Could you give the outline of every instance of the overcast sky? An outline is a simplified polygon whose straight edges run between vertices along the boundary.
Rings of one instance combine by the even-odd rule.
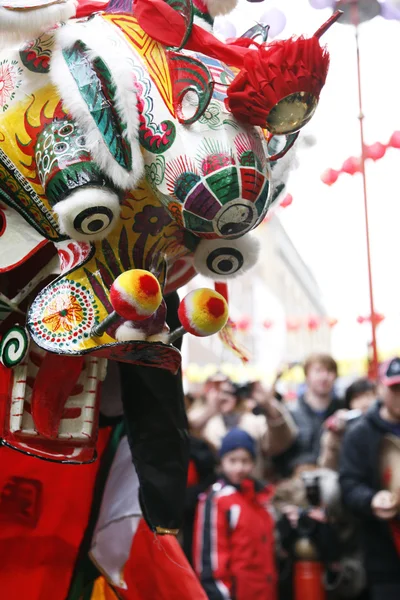
[[[352,26],[335,25],[324,37],[331,54],[331,67],[316,115],[304,131],[317,137],[316,147],[301,152],[299,169],[291,174],[288,190],[294,197],[293,205],[279,213],[288,233],[319,282],[329,313],[340,320],[334,334],[334,350],[337,357],[350,358],[364,353],[369,331],[355,322],[358,315],[369,314],[369,305],[362,184],[361,176],[342,175],[330,189],[321,182],[320,175],[328,167],[339,169],[346,157],[360,154],[357,78],[354,33]],[[378,163],[368,162],[367,171],[376,311],[384,313],[387,320],[379,327],[379,346],[384,351],[400,349],[400,275],[398,269],[400,262],[400,150],[391,149]],[[366,143],[387,142],[393,131],[400,130],[400,78],[398,71],[400,52],[400,23],[384,20],[379,17],[360,26],[360,38]],[[283,10],[287,17],[287,25],[281,37],[288,37],[293,34],[312,34],[330,14],[330,10],[313,10],[307,0],[269,0],[253,5],[241,0],[239,6],[229,18],[236,26],[239,35],[254,23],[263,12],[274,6]]]

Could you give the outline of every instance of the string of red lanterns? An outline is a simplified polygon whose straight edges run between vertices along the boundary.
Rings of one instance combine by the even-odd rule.
[[[329,317],[308,316],[304,318],[286,318],[286,328],[289,333],[295,333],[302,329],[307,329],[311,332],[319,330],[324,325],[332,329],[340,322],[337,318]],[[253,321],[250,316],[244,315],[232,323],[232,327],[239,332],[246,333],[253,327]],[[372,315],[363,316],[361,315],[356,318],[356,322],[360,324],[372,323]],[[263,328],[268,331],[274,327],[275,323],[272,319],[265,319],[262,323]],[[381,313],[375,313],[374,318],[376,326],[383,322],[386,317]]]
[[[323,183],[329,186],[333,185],[338,179],[341,174],[345,174],[354,175],[362,172],[362,166],[361,157],[355,157],[353,156],[346,159],[339,170],[329,168],[320,176]],[[384,144],[380,142],[365,146],[365,158],[375,161],[382,159],[385,155],[388,148],[393,148],[400,149],[400,131],[395,131],[392,135],[388,143]]]

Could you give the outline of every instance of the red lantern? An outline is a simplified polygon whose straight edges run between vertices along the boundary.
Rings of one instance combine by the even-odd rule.
[[[347,159],[343,163],[341,171],[349,174],[353,175],[358,172],[361,172],[361,163],[360,158],[355,157],[351,157]]]
[[[333,169],[328,169],[321,175],[321,179],[323,183],[329,186],[333,185],[337,180],[339,176],[339,172]]]
[[[296,332],[300,328],[300,324],[298,320],[288,319],[286,323],[287,330],[290,332]]]
[[[263,323],[263,327],[268,330],[272,328],[273,324],[273,321],[269,320],[265,320]]]
[[[281,208],[285,208],[291,205],[293,201],[293,198],[291,194],[287,194],[283,200],[280,204]]]
[[[318,329],[320,325],[320,320],[316,317],[310,317],[307,322],[307,326],[310,331],[314,331]]]
[[[365,152],[366,158],[369,158],[375,161],[380,159],[383,158],[386,152],[386,146],[379,142],[377,142],[369,146],[365,146]]]
[[[247,332],[249,329],[251,325],[251,319],[247,315],[236,321],[236,329],[242,332]]]
[[[338,323],[338,319],[334,318],[329,318],[328,321],[328,325],[331,329],[335,327]]]
[[[392,135],[389,141],[389,144],[387,144],[393,148],[397,148],[400,149],[400,131],[395,131]]]
[[[385,315],[384,315],[380,313],[376,313],[372,316],[371,316],[369,320],[375,319],[374,320],[375,326],[377,326],[382,322],[385,320]]]

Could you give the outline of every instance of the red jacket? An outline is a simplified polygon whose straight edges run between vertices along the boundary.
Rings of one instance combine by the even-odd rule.
[[[274,551],[274,520],[267,508],[273,492],[272,488],[263,487],[253,480],[246,480],[238,489],[225,481],[217,482],[208,493],[200,498],[196,516],[193,553],[195,569],[210,600],[277,600],[277,580]]]

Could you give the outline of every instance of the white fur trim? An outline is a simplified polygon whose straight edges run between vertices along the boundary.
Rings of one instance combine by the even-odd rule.
[[[229,13],[235,9],[238,3],[238,0],[203,0],[208,9],[210,16],[213,18],[220,15],[225,15]]]
[[[116,32],[111,44],[108,38],[113,31],[106,22],[99,17],[93,19],[85,23],[70,23],[58,30],[56,34],[57,47],[53,54],[51,62],[50,75],[61,96],[66,107],[85,134],[92,156],[101,169],[113,182],[118,188],[127,189],[133,189],[144,174],[144,163],[138,138],[139,132],[139,119],[134,81],[126,56],[126,45]],[[62,50],[73,46],[77,40],[81,40],[91,50],[87,55],[92,59],[99,57],[105,62],[111,73],[117,89],[117,95],[116,108],[127,126],[124,135],[131,148],[132,154],[132,170],[128,171],[119,165],[112,155],[94,121],[85,102],[82,97],[63,57]]]
[[[197,272],[212,279],[219,280],[227,280],[238,276],[246,272],[256,264],[260,249],[260,244],[258,238],[248,234],[236,240],[224,240],[220,239],[208,240],[202,240],[199,244],[194,255],[194,266]],[[218,271],[218,262],[222,260],[232,261],[232,272]],[[218,249],[226,249],[226,252],[218,256]],[[243,263],[241,266],[236,254],[239,253],[239,260],[243,257]],[[207,265],[207,261],[212,264]]]
[[[169,333],[167,332],[159,332],[161,333],[150,335],[147,339],[147,341],[152,342],[160,342],[166,344],[168,344],[169,337]]]
[[[55,205],[53,209],[58,217],[59,221],[60,230],[65,233],[74,240],[81,241],[101,240],[108,236],[117,223],[120,213],[120,206],[118,197],[115,193],[108,189],[89,187],[85,187],[72,193],[69,197]],[[79,214],[84,210],[93,207],[105,207],[111,210],[113,214],[113,218],[107,227],[97,233],[83,233],[78,231],[74,226],[74,221]]]
[[[65,22],[76,15],[76,0],[67,0],[67,2],[63,2],[29,10],[10,10],[3,7],[0,8],[0,48],[4,48],[15,42],[27,40],[38,37],[47,30],[61,22]]]
[[[119,326],[115,333],[115,337],[117,341],[121,342],[136,341],[143,341],[146,339],[146,335],[144,331],[134,327],[134,322],[130,321],[126,321]]]
[[[274,206],[277,206],[277,198],[283,199],[287,182],[291,171],[296,169],[298,166],[297,149],[295,144],[286,154],[286,155],[277,161],[271,164],[271,178],[273,187],[272,194],[273,194],[276,187],[282,184],[285,186],[274,201]]]

